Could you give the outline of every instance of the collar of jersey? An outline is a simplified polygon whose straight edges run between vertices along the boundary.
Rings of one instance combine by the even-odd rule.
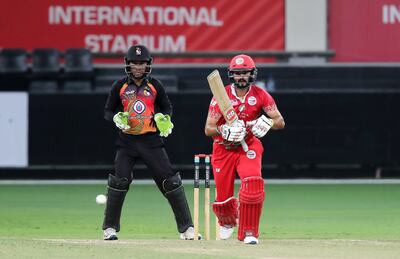
[[[148,84],[148,82],[149,82],[147,77],[145,78],[144,79],[140,85],[137,85],[132,79],[128,78],[128,85],[133,85],[139,88]]]
[[[252,85],[250,85],[248,90],[246,94],[244,94],[246,95],[242,97],[238,97],[236,94],[236,87],[235,89],[234,84],[230,84],[232,85],[230,86],[232,94],[234,95],[236,99],[237,99],[242,103],[244,103],[246,98],[250,91],[252,87]]]

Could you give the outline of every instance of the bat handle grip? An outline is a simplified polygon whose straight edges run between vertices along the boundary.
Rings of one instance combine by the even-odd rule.
[[[240,142],[242,147],[245,152],[248,152],[249,148],[248,150],[248,146],[244,139]]]

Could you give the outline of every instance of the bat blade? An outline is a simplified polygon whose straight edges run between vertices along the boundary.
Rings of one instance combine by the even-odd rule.
[[[230,100],[227,94],[223,83],[218,70],[215,70],[207,76],[207,78],[209,85],[214,97],[217,102],[222,113],[226,121],[229,125],[231,125],[239,118],[234,110]]]
[[[220,75],[218,70],[214,70],[214,71],[210,73],[207,77],[209,85],[214,97],[217,102],[222,113],[228,125],[232,125],[232,124],[239,119],[234,109],[226,91]],[[244,150],[246,152],[248,151],[248,147],[244,140],[242,140],[241,143]]]

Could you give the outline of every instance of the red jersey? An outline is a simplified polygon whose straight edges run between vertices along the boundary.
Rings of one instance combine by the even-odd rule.
[[[237,97],[234,85],[227,85],[225,89],[236,113],[237,113],[239,120],[243,120],[246,124],[247,121],[251,121],[256,119],[261,116],[262,111],[266,112],[276,110],[277,108],[275,102],[273,98],[268,92],[261,88],[255,85],[251,85],[248,91],[245,96],[241,97]],[[217,126],[219,126],[226,123],[226,122],[219,108],[218,104],[214,98],[212,98],[209,108],[209,115],[210,117],[218,119]],[[221,135],[216,135],[218,136],[213,136],[214,142],[218,142],[220,143],[225,142]],[[254,136],[249,129],[246,136],[246,140]]]

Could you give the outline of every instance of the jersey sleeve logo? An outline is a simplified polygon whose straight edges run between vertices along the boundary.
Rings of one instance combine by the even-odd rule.
[[[146,109],[146,105],[140,100],[136,100],[133,106],[133,110],[138,114],[142,114]]]

